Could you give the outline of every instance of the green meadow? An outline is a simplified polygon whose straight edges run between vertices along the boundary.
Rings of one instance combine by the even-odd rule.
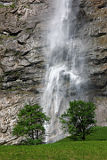
[[[52,144],[44,144],[36,146],[13,146],[0,146],[0,160],[107,160],[107,127],[97,127],[96,132],[92,134],[89,136],[87,136],[86,141],[74,141],[69,138],[69,137]]]

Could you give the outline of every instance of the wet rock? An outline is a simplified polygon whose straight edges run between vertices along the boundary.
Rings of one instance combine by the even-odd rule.
[[[86,39],[87,39],[88,47],[88,49],[89,47],[87,56],[88,62],[88,68],[89,66],[88,72],[91,82],[91,86],[93,86],[93,88],[91,88],[91,92],[94,98],[93,98],[96,105],[98,107],[96,111],[97,115],[97,123],[100,125],[107,125],[106,118],[107,120],[106,114],[104,114],[104,112],[106,113],[107,107],[106,109],[107,103],[106,99],[107,93],[107,1],[105,0],[82,0],[82,6],[79,6],[85,11],[86,15],[88,21],[85,23],[84,24],[79,33]],[[93,21],[88,20],[88,16],[89,18]]]

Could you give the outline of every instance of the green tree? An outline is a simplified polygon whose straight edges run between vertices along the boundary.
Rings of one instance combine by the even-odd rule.
[[[91,131],[92,133],[96,122],[95,119],[95,109],[96,109],[95,105],[91,102],[85,102],[80,100],[78,101],[74,101],[70,102],[70,106],[67,111],[63,114],[62,115],[60,118],[61,121],[63,125],[62,126],[64,130],[70,134],[72,138],[79,138],[83,140],[85,140],[86,136],[87,135],[91,133]]]
[[[24,143],[29,144],[35,144],[42,143],[45,133],[44,123],[50,119],[42,112],[42,108],[40,106],[36,105],[26,105],[24,108],[19,111],[17,124],[15,126],[13,129],[13,135],[15,135],[19,137],[25,137],[25,139]]]

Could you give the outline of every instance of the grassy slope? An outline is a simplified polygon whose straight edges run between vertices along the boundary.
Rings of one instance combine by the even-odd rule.
[[[66,138],[60,141],[53,144],[40,145],[36,146],[0,146],[0,160],[107,160],[107,127],[102,127],[104,128],[98,128],[96,132],[90,136],[88,136],[86,141],[85,142],[81,141],[72,141],[68,138]]]

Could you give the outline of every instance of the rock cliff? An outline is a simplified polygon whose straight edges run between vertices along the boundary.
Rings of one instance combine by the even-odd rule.
[[[94,102],[95,102],[97,107],[96,112],[97,125],[107,126],[107,1],[105,0],[84,0],[82,1],[81,2],[80,11],[82,19],[83,21],[84,19],[84,24],[82,28],[80,30],[80,35],[82,32],[82,36],[87,39],[87,43],[89,48],[87,51],[88,67],[89,67],[88,74],[90,78],[91,82],[90,89],[90,93],[88,94],[92,95],[92,98]]]
[[[18,110],[26,104],[31,103],[29,104],[39,103],[43,87],[42,82],[44,78],[45,68],[45,62],[44,53],[46,49],[46,37],[48,30],[47,25],[53,11],[53,7],[51,7],[51,0],[1,0],[0,3],[0,144],[14,144],[21,140],[11,136],[12,128],[16,121],[16,117]],[[78,15],[78,29],[77,36],[81,37],[88,47],[87,51],[86,56],[88,67],[88,74],[90,79],[89,90],[89,95],[96,104],[97,105],[96,114],[97,121],[99,125],[107,125],[107,73],[107,4],[106,0],[80,0],[80,9]]]

